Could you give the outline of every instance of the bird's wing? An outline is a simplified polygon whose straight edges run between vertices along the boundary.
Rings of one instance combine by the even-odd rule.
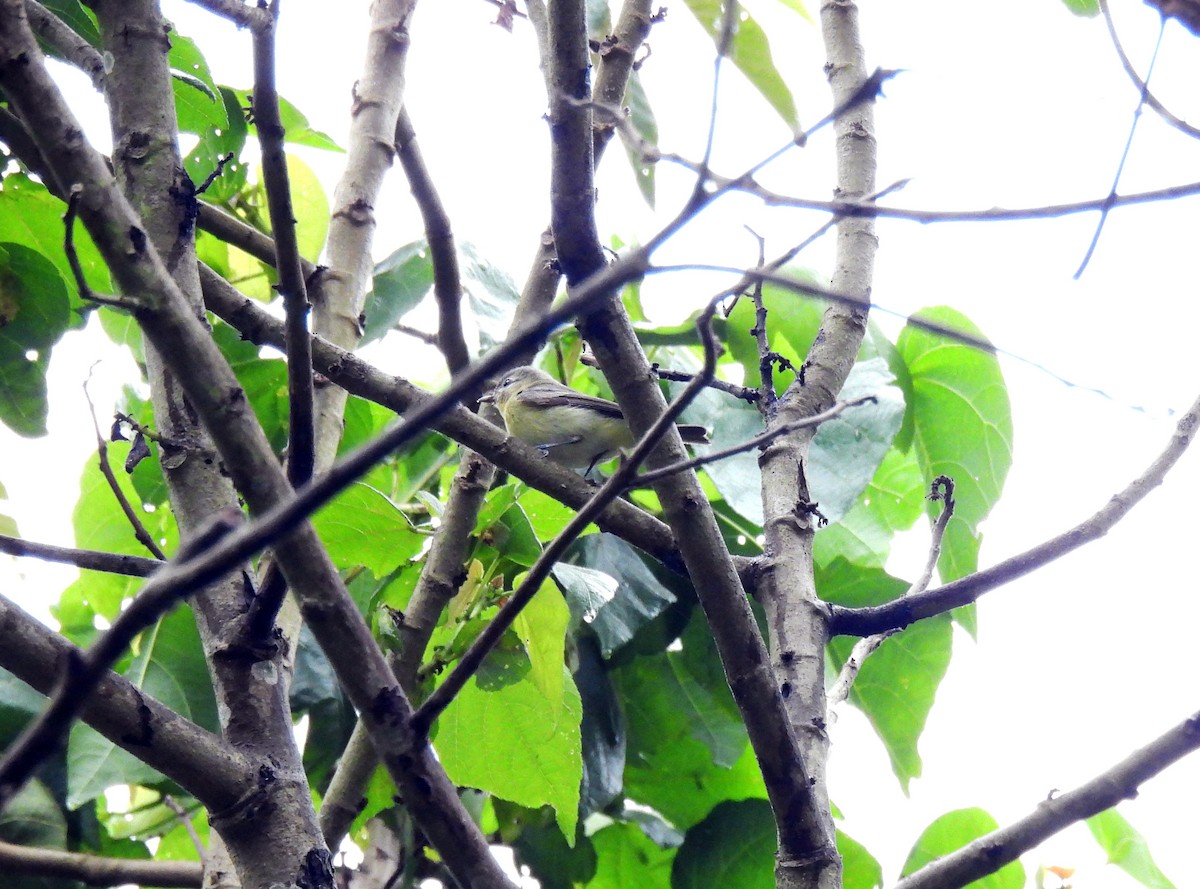
[[[573,390],[566,394],[558,387],[530,386],[521,393],[521,400],[533,406],[546,408],[563,406],[589,409],[610,417],[624,419],[623,414],[618,405],[611,401],[577,392]]]

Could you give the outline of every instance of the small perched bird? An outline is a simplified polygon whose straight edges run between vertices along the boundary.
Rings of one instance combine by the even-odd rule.
[[[614,457],[624,448],[630,447],[636,442],[619,406],[612,401],[584,394],[560,383],[542,370],[529,366],[512,369],[492,392],[482,397],[480,402],[493,402],[502,416],[509,434],[537,448],[556,462],[571,468],[587,467],[588,473],[598,464]],[[677,428],[684,442],[695,444],[709,443],[707,431],[703,426],[679,424]]]

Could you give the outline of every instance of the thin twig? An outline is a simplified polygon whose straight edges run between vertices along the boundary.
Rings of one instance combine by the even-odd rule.
[[[143,587],[133,601],[87,651],[66,657],[56,689],[46,709],[28,725],[17,740],[9,747],[0,763],[0,810],[11,799],[37,767],[55,750],[70,724],[116,660],[125,652],[132,640],[178,602],[182,594],[193,591],[173,584],[171,567],[186,564],[232,531],[242,520],[241,512],[228,508],[216,513],[206,528],[200,529],[194,538],[184,543],[175,562],[156,573]]]
[[[932,482],[928,499],[943,502],[943,508],[932,528],[931,539],[926,562],[921,574],[903,595],[912,596],[924,592],[928,587],[941,552],[945,530],[953,514],[956,503],[953,497],[954,480],[946,476],[939,476]],[[827,695],[827,723],[836,721],[836,708],[848,698],[851,688],[868,657],[881,646],[885,640],[901,630],[892,629],[857,640]]]
[[[878,606],[860,608],[830,607],[830,635],[867,635],[904,626],[976,601],[981,595],[1053,562],[1065,554],[1102,537],[1122,519],[1154,488],[1161,484],[1165,476],[1187,449],[1200,426],[1200,397],[1178,421],[1175,431],[1167,445],[1146,470],[1107,502],[1104,507],[1083,522],[1047,541],[995,565],[935,589]]]
[[[191,840],[199,858],[203,860],[205,856],[206,850],[193,824],[187,809],[171,796],[168,794],[163,796],[162,802],[176,814],[185,830]]]
[[[82,196],[82,187],[75,183],[69,190],[67,201],[67,208],[64,215],[64,252],[81,298],[95,303],[132,311],[140,308],[140,303],[134,298],[123,296],[101,296],[92,291],[86,280],[74,243],[74,224],[77,217],[79,202]]]
[[[163,564],[160,560],[143,557],[64,547],[31,541],[0,534],[0,551],[12,556],[36,558],[46,561],[68,564],[81,568],[128,576],[145,577],[157,570]]]
[[[893,889],[936,889],[965,886],[997,870],[1068,826],[1100,813],[1125,800],[1135,798],[1143,784],[1200,747],[1200,715],[1199,711],[1088,782],[1068,792],[1051,796],[1041,801],[1029,815],[1009,825],[974,840],[967,845],[937,859],[896,883]]]
[[[762,448],[777,438],[803,428],[815,427],[836,417],[848,409],[869,402],[875,403],[878,399],[872,394],[845,401],[839,401],[827,410],[812,416],[776,427],[746,441],[639,475],[632,480],[630,487],[640,487],[651,484],[664,477],[680,472],[701,467],[756,448]]]
[[[417,735],[425,735],[433,723],[480,667],[488,654],[540,588],[563,553],[605,507],[623,492],[641,464],[657,446],[659,441],[686,407],[697,397],[715,372],[717,353],[716,341],[711,331],[711,319],[716,307],[713,302],[697,322],[705,349],[705,366],[655,422],[613,474],[546,547],[530,569],[522,583],[462,656],[454,669],[412,716],[410,726]]]
[[[1135,108],[1124,148],[1105,204],[1101,209],[1100,216],[1092,239],[1081,263],[1073,277],[1077,280],[1082,276],[1097,246],[1111,207],[1111,200],[1115,198],[1118,185],[1125,165],[1131,151],[1132,141],[1146,103],[1146,92],[1144,89]],[[1161,19],[1159,35],[1151,59],[1146,78],[1147,85],[1152,75],[1165,32],[1166,18]]]
[[[133,530],[136,539],[158,560],[166,560],[165,554],[147,530],[122,489],[109,463],[107,449],[107,443],[101,432],[96,416],[95,407],[88,391],[88,381],[84,381],[83,388],[95,432],[99,467],[119,506]]]
[[[1125,71],[1148,105],[1153,109],[1169,124],[1192,138],[1200,138],[1200,129],[1189,124],[1175,115],[1160,102],[1150,91],[1146,82],[1142,80],[1128,57],[1118,36],[1107,0],[1099,0],[1099,5],[1104,18],[1114,47]]]

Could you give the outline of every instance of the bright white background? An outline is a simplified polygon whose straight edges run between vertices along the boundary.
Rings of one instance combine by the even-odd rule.
[[[913,839],[930,820],[953,807],[983,806],[1003,824],[1026,813],[1053,789],[1070,790],[1200,707],[1194,639],[1200,612],[1194,565],[1200,456],[1192,454],[1107,538],[981,600],[977,643],[962,634],[921,743],[926,772],[903,797],[879,742],[856,711],[847,708],[833,729],[832,790],[849,832],[879,857],[893,882]],[[1095,213],[1042,222],[919,225],[882,219],[874,300],[901,314],[944,302],[965,311],[997,345],[1078,385],[1073,389],[1020,361],[1002,358],[1014,410],[1015,460],[1001,504],[985,525],[981,562],[987,566],[1086,518],[1146,467],[1173,431],[1173,417],[1200,393],[1197,352],[1197,199],[1114,211],[1083,279],[1072,279],[1097,223]],[[869,65],[902,70],[876,108],[881,186],[911,178],[889,204],[930,209],[1017,207],[1101,198],[1110,186],[1137,100],[1099,20],[1077,20],[1056,0],[993,3],[863,2],[862,27]],[[545,99],[528,24],[519,20],[512,36],[490,24],[494,8],[478,0],[420,4],[413,27],[407,96],[419,139],[459,236],[522,281],[548,212]],[[70,513],[83,460],[95,445],[79,386],[97,359],[93,392],[104,416],[129,365],[95,335],[72,335],[53,352],[51,439],[25,442],[0,428],[7,507],[30,539],[71,545]],[[344,144],[351,85],[361,66],[366,0],[319,6],[290,0],[281,33],[280,88],[322,129]],[[680,2],[650,36],[654,54],[643,70],[666,150],[699,157],[711,85],[711,44]],[[809,235],[824,219],[732,197],[717,204],[658,258],[753,265],[757,248],[742,223],[767,236],[770,255]],[[1194,757],[1157,778],[1121,810],[1149,839],[1159,865],[1181,887],[1197,883],[1194,843],[1200,820],[1200,758]],[[769,27],[776,62],[795,92],[802,122],[817,120],[830,107],[818,30],[770,0],[756,0],[749,9]],[[790,136],[777,117],[729,65],[723,82],[715,167],[732,175]],[[1200,147],[1147,112],[1141,120],[1120,191],[1139,191],[1200,179]],[[1200,43],[1173,23],[1168,27],[1152,89],[1178,115],[1199,124]],[[249,86],[249,37],[181,2],[163,4],[182,32],[198,39],[220,82]],[[614,144],[599,180],[601,233],[630,241],[651,235],[657,222],[634,191],[628,165]],[[1077,826],[1024,858],[1031,876],[1038,863],[1075,867],[1078,889],[1136,885],[1104,860],[1085,829]],[[764,176],[779,191],[826,199],[832,186],[831,135],[826,131]],[[71,569],[0,560],[3,590],[42,614],[72,575]],[[378,209],[378,256],[421,235],[419,218],[397,169]],[[686,314],[721,284],[698,276],[651,279],[643,296],[664,319]],[[1127,51],[1144,73],[1159,27],[1155,12],[1129,0],[1113,0]],[[691,185],[686,173],[659,169],[659,207],[669,216]],[[823,275],[831,271],[832,237],[826,237],[800,259]],[[305,152],[332,192],[342,157]],[[894,573],[911,574],[924,546],[915,538],[897,556]],[[419,351],[407,342],[373,358],[396,369]],[[103,120],[88,121],[101,149]],[[415,375],[435,382],[426,359]],[[876,316],[894,334],[899,323]],[[89,88],[72,81],[82,102]]]

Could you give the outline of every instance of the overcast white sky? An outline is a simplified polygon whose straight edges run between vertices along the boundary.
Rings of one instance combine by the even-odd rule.
[[[833,730],[832,790],[849,832],[879,856],[893,881],[912,840],[931,819],[952,808],[982,805],[1003,823],[1026,813],[1052,790],[1073,788],[1200,707],[1194,637],[1200,610],[1193,568],[1200,456],[1192,453],[1110,537],[981,601],[978,643],[961,635],[921,745],[926,772],[904,799],[879,744],[856,711],[847,710]],[[997,345],[1106,396],[1066,386],[1018,361],[1002,359],[1014,409],[1015,460],[1002,503],[985,525],[981,564],[997,562],[1087,517],[1144,468],[1167,441],[1179,412],[1199,393],[1196,284],[1198,200],[1116,210],[1081,281],[1072,279],[1097,223],[1094,213],[1046,222],[928,225],[882,220],[874,299],[900,314],[944,302],[965,311]],[[918,1],[862,3],[863,37],[870,65],[902,70],[877,107],[881,185],[912,179],[890,203],[932,210],[1031,206],[1102,197],[1109,188],[1137,101],[1099,20],[1077,20],[1056,0],[952,4]],[[521,281],[547,217],[545,100],[527,25],[510,36],[490,24],[491,6],[463,1],[420,4],[413,28],[408,93],[416,130],[459,236]],[[11,509],[31,539],[71,544],[69,517],[80,467],[94,444],[78,387],[95,358],[98,404],[126,370],[91,338],[54,352],[51,384],[67,398],[54,401],[51,441],[22,442],[0,429]],[[350,86],[359,71],[367,0],[341,3],[333,16],[291,0],[282,30],[280,88],[320,127],[344,143]],[[659,121],[663,149],[699,156],[711,76],[708,41],[681,3],[652,34],[653,55],[643,72]],[[1149,837],[1158,864],[1182,887],[1196,882],[1195,835],[1200,819],[1200,757],[1160,776],[1120,810]],[[733,197],[714,208],[660,257],[752,265],[756,250],[742,223],[768,237],[768,251],[780,252],[821,224],[821,216],[761,207]],[[819,119],[830,107],[819,32],[770,0],[757,0],[749,8],[772,28],[774,56],[796,93],[802,121]],[[789,138],[784,125],[729,67],[723,87],[715,166],[732,174]],[[1121,184],[1124,193],[1200,179],[1200,146],[1145,113]],[[1200,44],[1169,24],[1151,89],[1178,115],[1199,124]],[[163,4],[183,32],[199,39],[220,82],[249,86],[249,38],[182,3]],[[599,182],[601,231],[630,241],[654,232],[657,219],[639,202],[625,159],[613,151]],[[1038,862],[1076,867],[1078,889],[1114,889],[1136,885],[1104,862],[1085,829],[1077,827],[1024,859],[1031,874]],[[773,184],[799,196],[825,198],[832,187],[832,144],[826,132],[779,165]],[[420,223],[397,170],[380,205],[379,256],[419,236]],[[6,588],[36,609],[54,599],[72,572],[25,563],[0,567]],[[1156,13],[1136,2],[1113,0],[1126,49],[1143,72],[1159,29]],[[720,285],[699,278],[649,280],[643,294],[666,317],[686,313]],[[682,172],[661,169],[659,206],[669,215],[691,183]],[[824,275],[830,271],[833,238],[824,238],[801,259]],[[332,189],[342,158],[305,154]],[[899,556],[894,571],[904,575],[923,548],[916,539]]]

